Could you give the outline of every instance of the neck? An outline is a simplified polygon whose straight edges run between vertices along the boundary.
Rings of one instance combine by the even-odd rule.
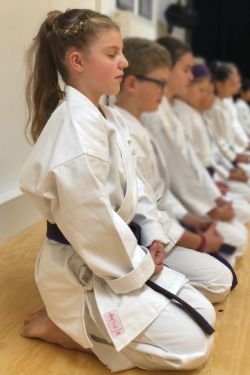
[[[200,112],[200,109],[199,105],[195,104],[190,100],[189,99],[188,97],[184,98],[180,97],[180,101],[181,100],[185,103],[190,107],[199,112]]]
[[[71,85],[74,88],[84,95],[99,109],[99,106],[100,94],[95,93],[90,90],[89,87],[82,82],[80,81],[82,80],[70,79],[72,80],[68,80],[67,84]]]
[[[220,99],[223,99],[227,97],[227,95],[224,95],[226,94],[222,91],[220,92],[218,92],[217,95]]]
[[[174,101],[175,95],[171,92],[170,88],[169,90],[168,88],[166,93],[165,96],[170,103],[172,103]]]
[[[133,97],[122,93],[120,93],[117,98],[116,105],[125,110],[131,114],[136,118],[137,118],[139,121],[143,111],[139,109]]]

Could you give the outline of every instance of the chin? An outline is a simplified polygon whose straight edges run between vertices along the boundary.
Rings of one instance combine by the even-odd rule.
[[[187,94],[188,88],[189,87],[185,87],[177,93],[179,94],[177,95],[184,96]]]
[[[157,111],[158,107],[159,107],[160,103],[157,102],[156,104],[151,106],[151,109],[146,112],[153,112]]]
[[[107,89],[106,95],[117,95],[120,91],[120,84],[119,86],[113,87],[108,90]]]

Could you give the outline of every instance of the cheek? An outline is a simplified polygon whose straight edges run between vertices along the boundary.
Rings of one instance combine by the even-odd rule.
[[[189,80],[187,75],[185,73],[181,73],[183,74],[180,74],[178,82],[179,82],[178,87],[181,95],[182,92],[183,94],[187,92],[188,86],[190,82],[190,80]]]
[[[109,64],[105,63],[107,64],[102,64],[101,69],[100,66],[96,67],[93,66],[92,69],[94,73],[96,78],[100,83],[109,81],[112,78],[114,78],[114,68],[112,64]]]
[[[196,98],[198,103],[200,103],[202,99],[202,94],[200,92],[198,93]]]
[[[141,88],[140,93],[138,96],[140,99],[141,107],[143,107],[144,111],[155,111],[158,107],[159,103],[158,100],[160,95],[158,94],[156,88],[154,91],[153,88],[148,89],[146,88]]]
[[[225,89],[227,93],[230,93],[232,90],[232,85],[231,87],[230,83],[226,83],[228,84],[225,84]]]
[[[186,87],[191,81],[189,73],[183,72],[182,72],[180,76],[180,80],[184,88],[185,87]],[[196,95],[196,90],[194,90],[194,95]]]
[[[194,98],[194,105],[196,106],[200,105],[201,101],[201,99],[199,95],[196,95]]]
[[[169,88],[174,90],[176,92],[174,93],[178,93],[181,89],[182,91],[183,81],[182,76],[179,74],[174,74],[169,81]]]
[[[156,89],[153,93],[152,89],[149,94],[149,92],[144,94],[143,102],[147,105],[148,109],[152,111],[152,110],[156,110],[159,103],[157,101],[159,96],[156,92]]]

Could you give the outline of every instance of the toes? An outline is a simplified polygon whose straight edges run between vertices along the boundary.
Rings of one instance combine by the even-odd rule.
[[[30,334],[29,324],[27,322],[22,328],[20,332],[21,336],[24,337],[31,337]]]

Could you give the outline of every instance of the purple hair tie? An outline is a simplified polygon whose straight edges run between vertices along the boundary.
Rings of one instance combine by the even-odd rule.
[[[206,64],[197,64],[192,66],[192,72],[194,79],[196,78],[205,77],[203,76],[208,76],[210,73],[208,68]]]

